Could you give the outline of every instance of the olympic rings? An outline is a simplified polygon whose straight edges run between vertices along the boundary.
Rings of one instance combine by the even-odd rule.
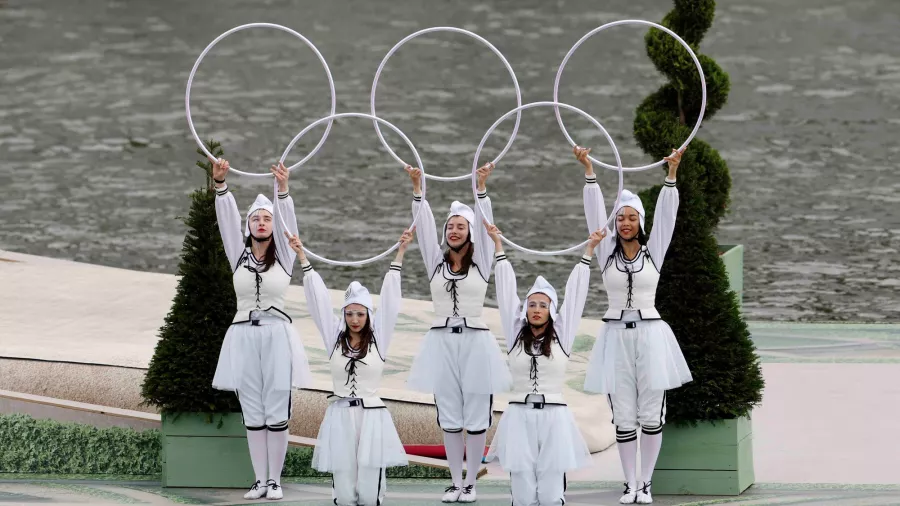
[[[398,128],[388,121],[370,114],[360,113],[339,113],[323,117],[308,125],[293,138],[283,153],[280,159],[282,163],[297,142],[311,129],[326,121],[330,123],[335,119],[350,117],[356,117],[370,119],[377,123],[381,123],[388,127],[400,136],[405,141],[412,151],[418,167],[422,170],[424,176],[425,172],[423,163],[416,148],[406,135]],[[398,241],[386,251],[376,256],[367,259],[355,261],[336,261],[316,254],[304,246],[304,250],[310,257],[328,264],[340,266],[360,266],[377,261],[385,257],[398,248],[400,243]],[[410,229],[417,223],[422,207],[420,207],[413,219]],[[422,186],[423,199],[426,192],[426,182],[423,176]]]
[[[477,197],[477,170],[479,166],[479,159],[481,151],[486,141],[499,124],[513,114],[520,114],[522,110],[543,106],[553,106],[557,111],[561,108],[573,111],[592,122],[605,136],[612,150],[618,164],[619,178],[618,192],[613,208],[617,207],[620,199],[624,184],[623,172],[619,152],[611,136],[597,120],[580,109],[567,104],[549,101],[527,103],[511,110],[499,118],[487,131],[480,142],[475,154],[471,176],[473,194],[483,216],[487,216],[484,212],[481,202]],[[562,250],[542,251],[529,249],[519,245],[509,239],[504,235],[500,235],[502,241],[515,249],[525,253],[542,256],[549,256],[565,254],[583,248],[588,242],[587,240],[574,246]],[[610,213],[607,225],[615,218],[614,214]]]
[[[553,107],[560,127],[569,143],[574,146],[575,142],[566,130],[560,115],[560,109],[570,110],[589,120],[603,133],[612,149],[617,165],[609,165],[589,156],[591,161],[605,168],[618,171],[619,177],[618,192],[613,208],[618,205],[624,185],[624,172],[640,171],[661,166],[665,160],[641,167],[623,167],[619,152],[612,138],[599,121],[579,108],[558,101],[558,93],[562,72],[573,53],[589,38],[605,29],[624,24],[635,24],[649,26],[664,31],[673,37],[687,50],[697,67],[700,78],[702,91],[702,104],[696,125],[680,149],[685,148],[694,138],[700,127],[706,107],[707,95],[705,77],[698,58],[688,44],[670,29],[655,23],[641,20],[622,20],[605,24],[588,32],[567,53],[556,74],[553,91],[553,101],[544,101],[522,104],[521,91],[515,74],[510,64],[500,51],[484,38],[470,31],[453,27],[433,27],[418,31],[402,39],[385,56],[377,69],[370,93],[371,114],[361,113],[335,113],[336,105],[335,85],[329,68],[320,51],[305,37],[292,29],[272,23],[254,23],[237,26],[220,35],[207,46],[195,62],[188,79],[185,96],[185,109],[190,131],[200,149],[210,158],[214,158],[200,139],[193,124],[190,109],[190,96],[193,79],[203,58],[220,40],[235,32],[254,27],[274,28],[291,34],[303,41],[317,56],[325,69],[331,94],[331,109],[330,114],[308,125],[291,140],[279,159],[282,163],[299,140],[313,128],[323,123],[328,122],[326,130],[319,142],[302,160],[287,168],[292,170],[306,163],[320,150],[328,136],[335,119],[350,117],[364,118],[372,121],[379,139],[390,155],[399,163],[407,165],[388,145],[378,124],[383,124],[401,136],[413,152],[417,165],[423,172],[422,190],[425,194],[425,180],[456,181],[471,177],[473,194],[484,215],[481,202],[477,197],[477,171],[481,153],[487,140],[500,124],[515,113],[516,119],[512,133],[505,147],[492,163],[497,164],[512,146],[518,132],[522,110],[545,106]],[[378,80],[389,58],[405,43],[418,36],[437,31],[460,33],[471,37],[484,44],[499,57],[511,76],[515,90],[517,106],[496,120],[483,136],[475,153],[471,174],[444,177],[428,175],[424,171],[424,165],[417,150],[408,137],[397,127],[388,121],[376,116],[375,103]],[[367,259],[355,261],[337,261],[318,255],[304,247],[310,257],[328,264],[342,266],[360,266],[380,260],[398,248],[399,242],[381,254]],[[566,254],[585,246],[587,241],[566,249],[545,251],[535,250],[518,245],[504,235],[501,239],[510,246],[525,253],[543,256]],[[269,173],[250,173],[231,168],[233,172],[250,177],[269,177]],[[414,217],[410,228],[416,225],[422,207]],[[615,218],[611,214],[607,225]]]
[[[188,124],[193,137],[199,147],[207,157],[214,158],[198,135],[192,120],[190,105],[190,97],[193,80],[196,72],[201,62],[208,52],[221,40],[231,34],[245,29],[261,27],[266,28],[272,28],[286,32],[300,39],[314,52],[324,67],[330,88],[331,98],[331,109],[330,114],[334,115],[336,108],[336,96],[334,82],[329,68],[324,58],[317,48],[306,37],[291,29],[280,25],[269,23],[251,23],[235,27],[218,36],[205,48],[196,61],[190,73],[187,83],[185,97],[185,108]],[[332,125],[330,121],[325,131],[319,142],[309,154],[297,163],[287,169],[292,170],[304,164],[321,149],[330,131]],[[272,173],[250,173],[231,167],[230,170],[238,174],[249,177],[271,177]]]
[[[702,103],[696,125],[685,142],[678,149],[683,150],[693,139],[699,130],[704,114],[707,102],[707,92],[705,78],[700,62],[695,53],[685,41],[673,31],[659,24],[642,20],[620,20],[605,24],[592,30],[579,39],[566,55],[561,64],[556,75],[553,91],[553,101],[559,101],[558,90],[562,73],[569,59],[582,43],[594,35],[608,28],[625,24],[633,24],[649,26],[663,31],[675,38],[688,52],[696,65],[700,78],[702,94]],[[594,158],[589,155],[589,159],[594,163],[611,170],[618,170],[628,172],[642,171],[661,166],[666,163],[664,159],[651,164],[639,167],[622,167],[620,161],[618,167],[604,163]],[[560,127],[567,140],[573,146],[577,145],[567,131],[557,108],[555,112]]]
[[[371,91],[370,97],[371,115],[376,116],[375,106],[376,90],[381,74],[390,57],[404,44],[414,38],[428,33],[440,31],[459,33],[469,36],[484,44],[499,57],[509,73],[512,79],[516,95],[517,107],[522,105],[521,91],[515,73],[510,64],[501,52],[487,40],[471,31],[454,27],[433,27],[418,31],[405,37],[400,41],[385,55],[376,72]],[[519,128],[521,113],[519,113],[509,140],[505,147],[493,162],[496,164],[503,157],[513,144]],[[393,158],[403,166],[408,165],[390,147],[383,136],[377,122],[374,122],[377,135],[382,144]],[[427,178],[442,181],[460,181],[468,178],[470,174],[464,174],[457,176],[446,176],[426,175]]]

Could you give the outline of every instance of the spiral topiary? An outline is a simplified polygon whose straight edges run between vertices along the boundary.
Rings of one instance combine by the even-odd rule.
[[[695,138],[684,154],[678,172],[680,202],[674,236],[661,275],[657,297],[657,307],[665,321],[672,327],[692,372],[694,381],[668,393],[667,418],[676,423],[688,424],[747,416],[760,401],[764,384],[757,355],[735,294],[731,289],[713,232],[728,207],[731,181],[727,165],[716,150],[702,140]],[[668,155],[687,138],[698,117],[701,104],[701,84],[695,65],[688,52],[672,37],[659,29],[651,29],[645,38],[647,53],[656,68],[668,78],[668,82],[639,105],[634,122],[634,135],[639,146],[656,160]],[[730,86],[728,75],[711,59],[696,50],[712,23],[715,11],[715,0],[674,0],[675,8],[665,16],[661,24],[679,34],[697,54],[706,77],[707,101],[705,120],[710,119],[726,102]],[[661,185],[640,192],[650,224]]]

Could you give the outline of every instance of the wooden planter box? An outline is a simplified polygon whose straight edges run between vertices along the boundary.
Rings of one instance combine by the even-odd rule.
[[[737,294],[739,306],[742,306],[743,280],[743,245],[719,245],[720,258],[724,264],[729,280],[730,289]]]
[[[702,495],[739,495],[754,482],[751,420],[746,418],[701,423],[694,427],[665,426],[661,451],[652,478],[652,489],[654,494]]]
[[[255,477],[249,455],[245,429],[240,413],[220,414],[211,415],[203,413],[162,414],[162,486],[169,487],[249,488]]]

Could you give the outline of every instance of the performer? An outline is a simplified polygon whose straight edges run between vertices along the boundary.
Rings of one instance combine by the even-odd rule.
[[[290,237],[291,246],[299,258],[304,274],[304,285],[309,311],[322,337],[329,359],[333,385],[326,414],[320,427],[312,463],[312,468],[333,474],[333,499],[338,506],[376,506],[383,503],[386,490],[385,467],[408,465],[407,457],[390,414],[377,394],[388,350],[401,305],[401,271],[404,254],[413,237],[413,232],[409,229],[401,236],[399,249],[383,282],[379,309],[375,311],[369,290],[354,280],[346,290],[342,309],[343,317],[334,316],[330,295],[321,277],[308,262],[299,237]]]
[[[421,210],[416,229],[417,238],[429,276],[431,292],[436,317],[411,368],[407,386],[413,389],[434,394],[438,423],[443,431],[445,448],[453,482],[445,491],[442,502],[474,502],[476,478],[484,452],[487,432],[492,422],[492,394],[508,390],[510,382],[509,372],[497,341],[481,318],[493,258],[492,245],[483,225],[482,207],[488,219],[492,220],[491,203],[486,191],[486,181],[494,165],[489,163],[477,170],[477,191],[481,206],[476,206],[475,211],[458,201],[453,202],[440,236],[449,248],[442,253],[430,205],[421,195],[422,170],[406,166],[414,186],[413,215]],[[464,452],[468,455],[466,479],[462,482],[462,470]],[[468,434],[464,444],[463,429]]]
[[[568,361],[579,325],[588,291],[593,250],[607,233],[603,229],[591,234],[583,256],[570,275],[566,285],[564,303],[559,306],[556,290],[539,275],[522,304],[518,296],[515,272],[504,253],[499,231],[495,225],[485,224],[496,248],[496,291],[513,383],[509,405],[501,419],[488,455],[488,460],[499,459],[503,469],[510,473],[513,506],[565,505],[566,471],[587,466],[592,462],[590,452],[562,395]]]
[[[237,312],[224,338],[212,386],[220,390],[235,391],[239,399],[256,481],[245,495],[245,499],[282,499],[280,479],[288,444],[288,423],[291,407],[291,387],[300,388],[310,383],[311,375],[304,349],[284,309],[285,294],[290,282],[295,255],[284,235],[283,217],[292,234],[298,234],[293,202],[288,193],[289,173],[281,163],[271,169],[278,182],[278,204],[274,205],[261,193],[247,212],[247,221],[242,233],[241,220],[236,203],[225,182],[229,164],[225,159],[212,160],[217,196],[215,202],[218,224],[227,258],[233,271],[233,280],[237,303]]]
[[[648,239],[644,231],[644,210],[640,198],[625,189],[614,212],[616,225],[612,234],[598,245],[595,255],[600,265],[609,305],[603,319],[606,323],[594,346],[586,375],[585,390],[607,394],[613,416],[620,457],[626,479],[625,491],[619,503],[652,504],[651,479],[661,445],[666,410],[665,401],[666,392],[692,380],[691,374],[672,330],[661,318],[655,307],[656,290],[665,255],[673,235],[679,201],[675,175],[683,152],[675,150],[667,159],[669,172],[656,203],[654,225]],[[575,156],[585,167],[584,207],[589,231],[604,226],[607,220],[602,194],[588,156],[589,149],[575,147]],[[641,483],[636,482],[637,429],[641,428]]]

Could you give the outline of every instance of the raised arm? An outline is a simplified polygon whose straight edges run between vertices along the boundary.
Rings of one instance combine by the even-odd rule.
[[[213,176],[216,192],[215,207],[218,225],[227,258],[232,271],[237,270],[237,263],[245,250],[244,241],[241,225],[241,217],[235,199],[228,189],[225,179],[227,175],[229,167],[228,161],[223,159],[215,160],[210,159],[213,164]]]
[[[587,297],[590,277],[591,254],[606,234],[605,229],[599,229],[591,234],[582,257],[569,276],[564,293],[564,300],[558,311],[559,326],[557,334],[560,344],[566,354],[570,354],[575,340]]]
[[[647,246],[651,258],[657,269],[661,269],[668,248],[673,237],[679,203],[679,193],[675,185],[678,166],[680,162],[682,153],[673,149],[673,154],[665,158],[668,162],[669,172],[664,185],[659,194],[654,215],[654,220]]]
[[[413,230],[406,230],[400,238],[400,246],[387,274],[384,278],[380,294],[380,304],[373,316],[373,325],[378,350],[382,360],[386,360],[388,352],[402,304],[401,277],[402,264],[406,249],[413,238]]]
[[[616,243],[607,226],[608,217],[605,206],[602,192],[599,186],[589,158],[590,149],[576,146],[574,149],[576,157],[585,167],[585,186],[583,191],[584,209],[589,234],[601,228],[607,231],[606,238],[593,250],[602,268]]]
[[[484,227],[494,246],[496,262],[495,269],[495,280],[496,296],[501,317],[501,323],[508,353],[515,346],[515,342],[521,328],[521,301],[518,296],[517,289],[517,282],[513,268],[504,253],[499,229],[494,225],[484,223]]]
[[[421,253],[430,279],[443,260],[440,244],[438,237],[433,213],[427,200],[422,197],[421,186],[422,171],[407,165],[406,169],[413,183],[413,192],[412,213],[414,217],[418,215],[418,219],[415,224],[416,236]]]
[[[494,167],[494,163],[489,163],[477,169],[477,200],[475,208],[475,221],[472,236],[475,240],[475,250],[473,256],[474,261],[480,270],[485,280],[489,280],[495,252],[493,241],[487,231],[485,225],[485,217],[489,223],[493,223],[493,216],[491,199],[487,196],[486,181]]]
[[[277,197],[274,207],[274,226],[273,239],[275,243],[277,256],[286,272],[291,275],[296,258],[296,254],[290,247],[288,238],[284,233],[285,231],[294,236],[299,235],[294,205],[288,191],[289,172],[283,164],[280,163],[270,169],[277,181]]]
[[[321,336],[326,352],[330,355],[336,344],[339,330],[341,326],[341,317],[334,314],[330,294],[322,278],[313,268],[305,255],[301,241],[297,235],[289,235],[283,232],[290,247],[300,260],[301,267],[304,273],[303,280],[304,290],[307,302],[308,310]]]

